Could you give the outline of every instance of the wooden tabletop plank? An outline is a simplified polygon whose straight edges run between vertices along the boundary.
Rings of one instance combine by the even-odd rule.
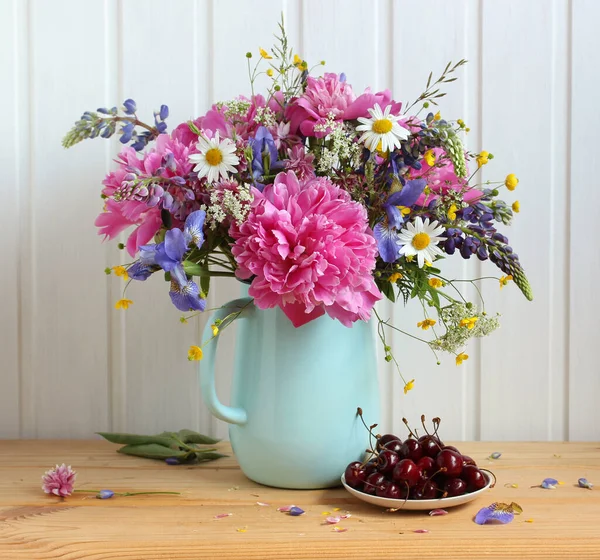
[[[474,502],[450,509],[447,516],[430,517],[427,512],[389,512],[356,500],[343,489],[304,491],[283,490],[257,485],[243,475],[232,457],[196,466],[169,466],[162,462],[115,454],[116,446],[103,441],[0,441],[0,559],[15,560],[64,559],[68,560],[185,559],[207,558],[258,559],[368,558],[374,555],[385,558],[461,559],[466,558],[549,558],[600,559],[600,491],[578,488],[580,476],[600,484],[600,443],[459,443],[458,447],[477,461],[480,466],[493,469],[499,481],[496,486]],[[77,488],[109,488],[115,491],[180,491],[180,496],[137,496],[98,500],[82,493],[63,499],[43,494],[40,486],[42,473],[56,463],[69,463],[78,471]],[[477,510],[495,501],[518,502],[525,511],[508,525],[478,526],[472,521]],[[340,534],[324,523],[325,511],[333,512],[336,507],[353,515],[338,525],[349,530]],[[307,511],[302,517],[292,517],[276,511],[278,506],[296,504]],[[531,488],[548,476],[565,482],[555,490]],[[486,459],[494,450],[503,453],[497,461]],[[232,513],[228,518],[214,519],[219,513]],[[224,452],[231,453],[227,444],[219,444]],[[430,533],[414,533],[419,529],[427,529]]]

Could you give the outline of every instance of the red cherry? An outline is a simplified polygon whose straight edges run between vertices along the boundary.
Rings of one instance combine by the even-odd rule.
[[[382,495],[382,497],[394,499],[403,499],[403,491],[401,487],[397,484],[390,482],[387,486],[385,490]]]
[[[424,480],[428,478],[435,472],[436,468],[434,459],[428,456],[423,456],[416,464],[421,470],[421,475]]]
[[[448,449],[454,451],[458,453],[460,453],[460,451],[455,447],[450,445],[446,445],[441,449]]]
[[[391,473],[400,460],[397,454],[387,449],[383,449],[380,453],[377,460],[378,466],[378,470],[380,473],[387,474]]]
[[[400,456],[411,460],[414,462],[418,461],[423,455],[423,451],[421,445],[417,440],[413,439],[407,439],[402,446],[402,450],[399,454]]]
[[[377,441],[377,450],[381,449],[382,447],[387,446],[387,444],[394,441],[398,441],[402,443],[400,438],[397,436],[393,434],[385,434],[381,436],[380,436]]]
[[[475,466],[469,465],[464,466],[461,474],[461,478],[467,483],[467,492],[473,492],[482,488],[486,486],[487,481],[483,473]]]
[[[349,464],[346,468],[344,475],[346,482],[350,487],[358,489],[362,486],[367,476],[366,468],[361,463],[357,461]]]
[[[443,446],[439,439],[434,436],[430,435],[424,435],[419,438],[419,442],[421,446],[424,455],[433,458],[435,458]]]
[[[463,466],[470,465],[477,466],[475,460],[470,457],[466,455],[463,455]]]
[[[421,477],[421,471],[413,461],[409,459],[402,459],[395,467],[393,471],[392,477],[394,481],[404,484],[406,484],[410,487],[415,486],[419,481]]]
[[[397,454],[400,454],[403,445],[400,440],[392,440],[379,448],[380,450],[383,449],[389,450]]]
[[[447,448],[440,451],[436,458],[436,466],[443,471],[446,476],[451,477],[456,477],[461,474],[463,467],[462,454]]]
[[[375,495],[377,488],[387,481],[384,475],[378,472],[374,472],[366,478],[364,485],[363,492],[371,495]]]
[[[444,492],[448,494],[446,495],[449,497],[457,496],[465,494],[467,489],[467,485],[465,481],[459,478],[454,477],[447,479],[443,487]]]
[[[421,500],[428,499],[434,499],[438,497],[439,491],[437,485],[432,481],[430,480],[428,481],[421,482],[413,488],[411,489],[410,496],[411,499]]]

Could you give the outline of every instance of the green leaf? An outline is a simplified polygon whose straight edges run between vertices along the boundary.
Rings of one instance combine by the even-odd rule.
[[[383,279],[379,278],[376,283],[380,290],[390,301],[395,302],[396,298],[395,294],[394,289],[395,284],[391,283],[387,279]]]
[[[208,297],[210,285],[210,276],[201,276],[200,279],[200,287],[202,292]]]
[[[184,260],[183,265],[184,271],[188,274],[194,276],[201,276],[204,270],[202,266],[198,264],[188,260]]]
[[[198,461],[208,461],[215,460],[220,458],[227,457],[228,456],[217,452],[203,452],[205,453],[199,452],[201,453],[196,453],[196,458],[197,456]]]
[[[156,436],[150,435],[140,435],[124,433],[110,433],[98,432],[96,433],[110,442],[118,444],[133,445],[155,444],[167,447],[173,446],[173,445],[177,446],[176,441],[172,437],[161,435]]]
[[[218,443],[220,440],[209,437],[188,429],[181,429],[177,434],[179,438],[185,443],[189,443],[211,445]]]
[[[156,443],[148,443],[150,444],[136,445],[127,445],[117,450],[119,453],[146,458],[159,459],[165,459],[171,457],[182,458],[186,456],[188,452],[177,449],[172,449]]]

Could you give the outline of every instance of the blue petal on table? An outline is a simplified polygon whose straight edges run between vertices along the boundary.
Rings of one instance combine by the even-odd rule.
[[[482,508],[475,517],[474,522],[481,525],[491,521],[497,521],[504,524],[513,521],[514,517],[514,512],[512,508],[506,504],[494,503],[489,506]]]
[[[580,478],[579,480],[578,478],[578,483],[579,487],[590,489],[593,489],[593,484],[589,482],[588,481],[586,478]]]
[[[557,480],[553,478],[545,478],[542,482],[540,486],[545,489],[555,489],[558,484],[559,484],[558,480]]]

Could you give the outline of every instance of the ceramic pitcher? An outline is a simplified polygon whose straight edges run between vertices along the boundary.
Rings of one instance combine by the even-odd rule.
[[[362,407],[366,424],[377,423],[379,414],[379,399],[374,331],[369,323],[357,321],[351,329],[325,315],[298,328],[294,326],[279,308],[264,310],[256,308],[251,298],[241,298],[230,302],[216,312],[206,326],[203,341],[212,336],[211,324],[234,311],[244,308],[237,320],[237,336],[230,407],[221,403],[215,391],[215,361],[219,339],[228,332],[221,333],[205,347],[200,375],[203,398],[213,415],[230,424],[229,435],[233,450],[243,472],[252,480],[270,486],[299,489],[332,487],[340,484],[340,478],[348,463],[362,458],[369,442],[368,433],[357,415],[357,407]]]

